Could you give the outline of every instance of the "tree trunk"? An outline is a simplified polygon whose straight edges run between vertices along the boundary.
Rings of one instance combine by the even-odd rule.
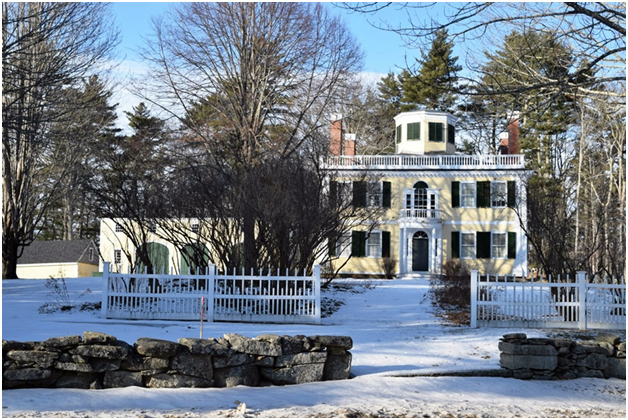
[[[4,232],[3,251],[2,258],[3,262],[2,271],[2,279],[17,279],[17,261],[19,253],[19,245],[18,243],[10,232]]]

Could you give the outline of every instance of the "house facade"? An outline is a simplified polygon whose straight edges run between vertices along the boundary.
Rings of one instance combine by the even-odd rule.
[[[58,241],[35,241],[25,248],[22,256],[18,259],[17,272],[19,278],[30,279],[46,279],[51,277],[60,278],[92,277],[99,269],[99,258],[98,249],[92,240],[86,239],[84,240]]]
[[[526,181],[530,173],[525,168],[524,156],[518,154],[518,120],[511,121],[508,132],[502,139],[499,155],[459,155],[455,149],[455,117],[448,113],[432,111],[403,112],[395,117],[396,135],[396,154],[377,156],[354,155],[356,137],[343,135],[341,118],[331,123],[331,155],[325,166],[332,174],[331,189],[352,196],[354,205],[380,207],[379,215],[371,231],[366,225],[357,224],[336,243],[330,245],[333,268],[345,275],[365,275],[382,274],[384,258],[395,260],[397,278],[440,272],[444,263],[459,258],[469,267],[496,274],[527,273],[527,241],[524,232],[526,209]]]

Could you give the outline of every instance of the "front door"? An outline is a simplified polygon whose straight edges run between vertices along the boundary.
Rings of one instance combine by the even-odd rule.
[[[429,246],[428,235],[424,232],[420,231],[415,233],[413,237],[412,262],[412,271],[429,271],[429,263],[428,259],[429,255]]]

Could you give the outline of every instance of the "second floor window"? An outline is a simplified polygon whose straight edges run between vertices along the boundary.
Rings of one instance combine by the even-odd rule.
[[[428,125],[428,139],[429,141],[438,142],[442,142],[443,140],[444,123],[429,122]]]
[[[476,203],[476,186],[475,182],[460,182],[460,207],[475,207]]]
[[[116,233],[120,233],[124,231],[122,226],[121,225],[116,223],[115,227],[115,231]]]
[[[114,264],[121,264],[122,260],[122,252],[120,249],[116,249],[115,251],[114,249]]]
[[[507,191],[507,183],[504,181],[493,181],[490,188],[491,196],[491,207],[506,207],[507,203],[508,196]]]
[[[367,203],[368,207],[382,207],[382,182],[369,182],[367,185]]]
[[[417,123],[409,123],[407,126],[407,140],[409,141],[416,140],[420,140],[420,122],[415,122]]]
[[[199,225],[198,223],[194,223],[192,224],[191,225],[191,232],[197,234],[199,233]]]

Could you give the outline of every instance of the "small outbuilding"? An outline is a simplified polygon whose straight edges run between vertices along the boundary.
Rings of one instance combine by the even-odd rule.
[[[66,241],[35,241],[25,248],[22,256],[18,259],[17,272],[19,278],[42,279],[52,277],[59,278],[92,277],[99,267],[98,249],[93,240],[86,239]]]

